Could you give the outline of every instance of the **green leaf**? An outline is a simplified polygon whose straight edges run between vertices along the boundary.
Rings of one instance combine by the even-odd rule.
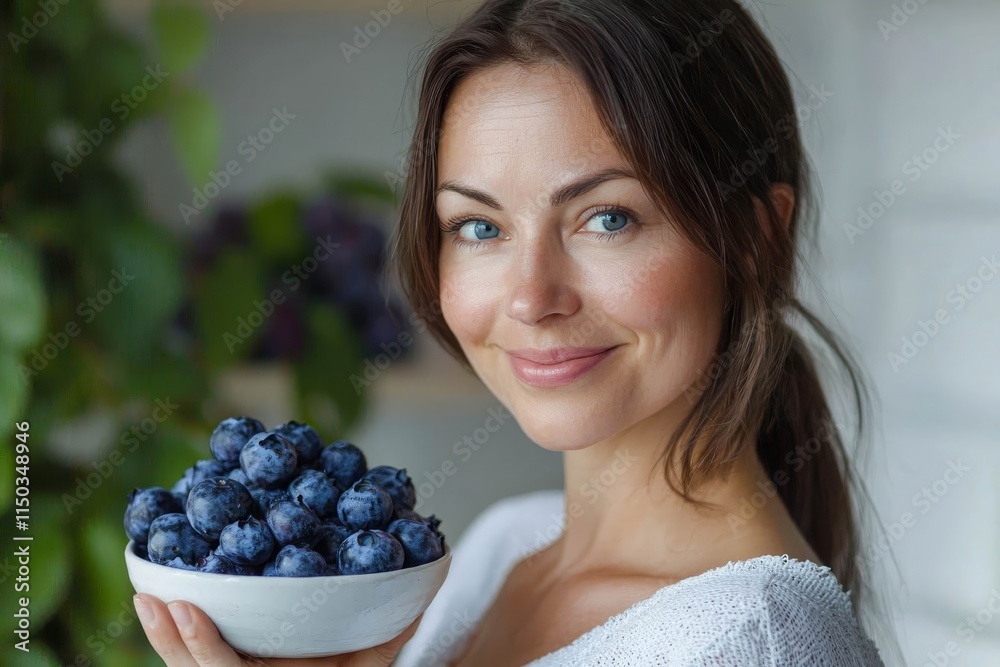
[[[52,10],[52,17],[43,28],[39,30],[39,39],[51,46],[60,49],[69,57],[79,57],[86,46],[93,32],[98,12],[97,3],[86,0],[82,2],[59,2],[47,5]],[[35,6],[37,14],[37,9],[46,5],[40,3]]]
[[[28,249],[9,236],[2,236],[0,240],[0,331],[0,341],[11,351],[24,349],[35,343],[41,337],[45,321],[46,302],[42,278],[36,259]]]
[[[28,391],[27,383],[21,376],[18,359],[14,356],[0,344],[0,437],[6,442],[11,436],[14,423],[23,419]],[[2,496],[0,503],[0,512],[5,507],[11,496],[8,492],[11,477],[6,475],[0,483],[0,492]],[[9,447],[3,446],[5,452]],[[4,465],[0,465],[1,472]]]
[[[10,505],[13,497],[14,461],[14,446],[0,447],[0,516],[4,513]],[[0,437],[5,441],[10,442],[12,438],[13,430],[5,428],[0,428]]]
[[[253,206],[249,212],[249,227],[256,249],[267,259],[277,262],[291,262],[301,258],[303,251],[303,239],[299,217],[301,205],[298,197],[291,193],[278,193],[267,198]]]
[[[363,377],[363,354],[361,341],[340,312],[324,304],[314,304],[306,314],[309,333],[309,346],[296,366],[296,383],[301,404],[300,409],[309,421],[315,421],[329,431],[342,435],[360,420],[366,405],[366,393],[363,389],[357,390],[352,378]],[[333,403],[334,415],[332,423],[316,412],[315,406],[318,400],[329,399]]]
[[[188,177],[195,187],[201,189],[208,180],[209,172],[216,166],[221,139],[221,124],[215,107],[211,100],[202,92],[190,89],[180,90],[167,111],[173,143]]]
[[[176,311],[181,300],[184,281],[177,246],[168,233],[150,226],[136,226],[118,231],[108,239],[111,264],[98,281],[100,289],[90,296],[95,300],[83,318],[92,317],[114,349],[131,361],[145,360],[158,341],[169,319]]]
[[[155,38],[164,66],[173,73],[179,73],[188,70],[202,57],[208,40],[209,28],[207,18],[198,6],[190,4],[159,2],[154,6],[152,13],[152,27]]]
[[[254,301],[262,301],[266,298],[261,282],[262,269],[249,252],[238,251],[223,255],[207,274],[195,300],[196,315],[206,363],[216,369],[228,366],[243,358],[251,349],[254,341],[261,332],[263,324],[255,327],[247,320],[251,312],[258,313],[254,308]]]
[[[134,592],[126,570],[123,553],[127,539],[124,534],[119,514],[111,515],[105,512],[103,516],[93,516],[83,522],[79,532],[83,581],[94,620],[102,627],[116,619],[123,610],[123,603],[131,607],[131,599]],[[123,514],[125,505],[123,501],[120,509]]]

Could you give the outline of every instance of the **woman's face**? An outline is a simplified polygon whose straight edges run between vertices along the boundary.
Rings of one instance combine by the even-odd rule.
[[[586,447],[648,419],[686,413],[691,407],[691,388],[710,361],[720,335],[723,300],[722,272],[688,242],[654,204],[613,145],[581,85],[563,67],[496,66],[465,78],[448,103],[439,151],[436,209],[443,230],[439,267],[443,316],[475,371],[532,440],[549,449],[564,451]]]

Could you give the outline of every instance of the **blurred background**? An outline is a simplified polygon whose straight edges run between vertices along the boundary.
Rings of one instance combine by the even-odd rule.
[[[311,422],[327,440],[347,437],[364,448],[370,463],[406,467],[417,486],[421,514],[436,513],[453,545],[476,514],[502,496],[562,485],[560,458],[530,443],[511,418],[490,434],[483,425],[501,406],[432,342],[383,276],[385,244],[393,225],[416,89],[413,71],[424,48],[477,3],[463,0],[225,0],[157,3],[144,0],[36,0],[5,3],[3,14],[2,216],[0,223],[0,489],[2,617],[7,628],[14,608],[13,501],[15,422],[30,422],[33,652],[27,657],[4,641],[1,665],[157,665],[132,614],[130,585],[122,565],[122,511],[132,486],[169,485],[197,458],[208,458],[207,436],[220,418],[248,413],[271,425],[291,418]],[[744,2],[761,21],[794,77],[801,127],[823,191],[818,249],[810,249],[804,296],[861,357],[879,396],[877,427],[858,464],[879,518],[865,551],[904,653],[898,665],[1000,665],[1000,448],[1000,161],[1000,4],[989,0]]]

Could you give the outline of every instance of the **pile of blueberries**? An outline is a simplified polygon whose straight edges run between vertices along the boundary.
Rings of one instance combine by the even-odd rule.
[[[268,431],[260,421],[249,417],[234,417],[221,421],[211,435],[210,448],[214,458],[200,461],[187,469],[171,490],[159,486],[131,491],[124,517],[125,530],[140,556],[160,565],[212,573],[294,577],[362,574],[391,571],[432,562],[444,556],[445,540],[435,516],[424,517],[414,511],[416,492],[406,470],[383,465],[369,469],[361,449],[344,440],[326,446],[312,427],[291,420]]]

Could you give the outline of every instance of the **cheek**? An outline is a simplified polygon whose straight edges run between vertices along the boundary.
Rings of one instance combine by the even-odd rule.
[[[439,268],[442,311],[446,323],[464,348],[471,343],[482,342],[489,332],[494,322],[502,296],[497,289],[498,281],[491,274],[487,267],[479,266],[475,268],[469,263],[463,263],[460,258],[453,258],[449,251],[443,250]]]
[[[636,257],[626,265],[618,267],[617,276],[606,275],[594,279],[594,284],[603,284],[601,302],[610,319],[623,328],[632,332],[640,354],[647,362],[651,373],[676,388],[692,381],[699,369],[708,364],[715,351],[721,329],[723,305],[723,288],[721,271],[708,259],[695,251],[661,252]]]

